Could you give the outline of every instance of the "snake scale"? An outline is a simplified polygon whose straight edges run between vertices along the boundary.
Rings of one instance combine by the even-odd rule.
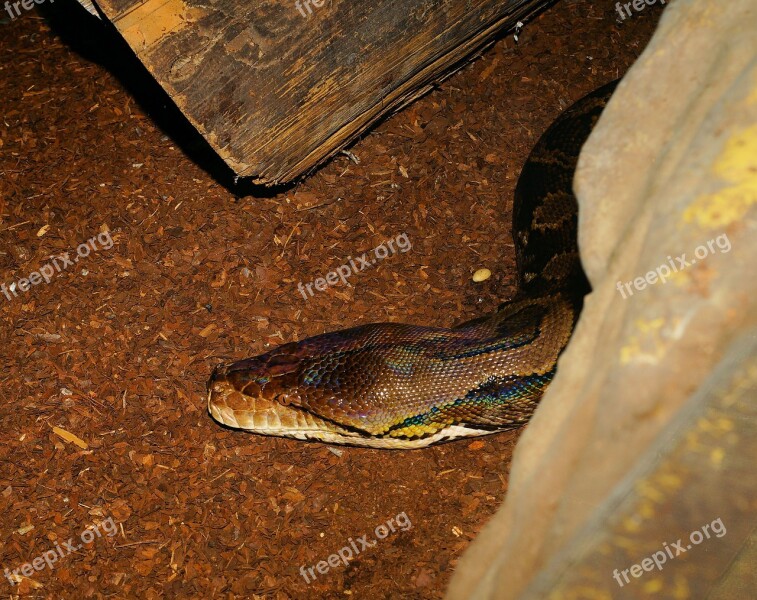
[[[288,343],[259,356],[216,367],[208,384],[208,409],[213,418],[224,425],[262,434],[378,448],[418,448],[449,440],[492,433],[515,428],[527,422],[554,375],[558,357],[569,340],[589,286],[580,265],[577,243],[577,203],[572,191],[572,180],[579,152],[616,85],[615,81],[582,98],[559,116],[537,142],[523,168],[516,187],[513,211],[513,229],[520,285],[515,298],[501,304],[493,314],[449,328],[387,323],[369,324]]]

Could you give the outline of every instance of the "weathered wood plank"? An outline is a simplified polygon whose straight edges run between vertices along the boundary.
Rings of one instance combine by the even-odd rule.
[[[148,69],[203,136],[236,173],[269,184],[291,180],[332,155],[379,118],[416,98],[504,27],[511,26],[553,0],[376,0],[364,3],[345,0],[123,0],[97,0],[98,4]]]

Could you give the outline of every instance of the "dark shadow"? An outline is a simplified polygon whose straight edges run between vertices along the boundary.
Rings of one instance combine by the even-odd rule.
[[[261,198],[269,198],[294,187],[295,183],[267,186],[252,183],[251,178],[237,177],[234,173],[189,121],[140,61],[114,26],[104,18],[99,19],[90,14],[75,0],[58,0],[53,3],[46,2],[36,7],[56,35],[75,52],[87,60],[101,65],[116,77],[141,108],[168,137],[195,163],[235,196],[242,197],[250,195]]]

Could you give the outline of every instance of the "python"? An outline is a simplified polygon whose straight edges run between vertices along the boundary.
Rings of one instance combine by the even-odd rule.
[[[557,359],[568,341],[590,287],[580,263],[576,237],[578,205],[572,190],[572,180],[580,150],[616,85],[614,81],[588,95],[564,112],[540,138],[523,168],[515,190],[512,227],[520,284],[518,293],[493,313],[451,328],[389,322],[363,325],[284,344],[267,353],[216,367],[208,383],[208,410],[214,419],[224,425],[261,434],[378,448],[421,448],[435,443],[519,428],[529,420],[556,371]]]

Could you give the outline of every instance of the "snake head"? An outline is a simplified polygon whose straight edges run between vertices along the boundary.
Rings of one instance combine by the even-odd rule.
[[[300,342],[285,344],[264,354],[215,368],[208,385],[208,409],[213,418],[222,424],[263,434],[352,444],[355,437],[371,436],[374,432],[365,430],[374,424],[371,414],[375,410],[373,401],[362,400],[373,379],[370,375],[376,362],[371,356],[378,354],[370,341],[374,327],[363,327],[309,338]]]
[[[554,364],[572,329],[573,313],[569,303],[557,299],[524,299],[512,302],[488,318],[478,319],[453,329],[444,329],[388,323],[361,326],[286,344],[267,353],[216,368],[209,383],[208,408],[214,419],[225,425],[262,434],[375,447],[418,447],[443,440],[510,427],[522,422],[522,413],[537,400],[554,372]]]
[[[298,343],[288,343],[267,353],[232,363],[216,366],[208,384],[208,409],[215,420],[225,425],[270,435],[283,435],[305,439],[305,435],[300,436],[297,432],[323,428],[321,421],[300,408],[303,398],[299,392],[303,369],[307,364],[307,354]]]

